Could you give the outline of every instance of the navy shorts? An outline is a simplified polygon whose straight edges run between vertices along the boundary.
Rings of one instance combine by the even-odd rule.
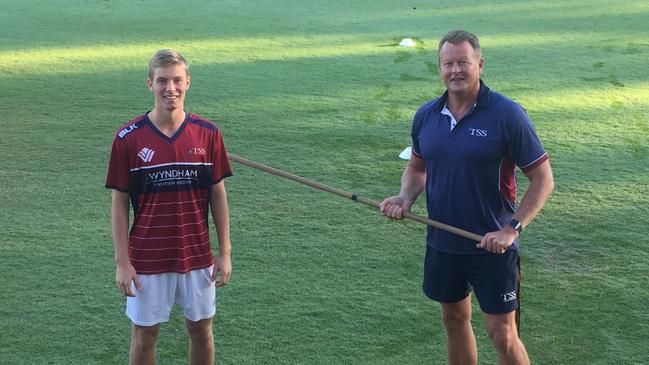
[[[490,314],[502,314],[511,312],[518,308],[519,283],[519,259],[518,250],[509,250],[502,254],[494,254],[458,255],[441,252],[427,245],[424,269],[423,290],[427,297],[433,300],[444,303],[453,303],[463,300],[473,290],[483,312]]]

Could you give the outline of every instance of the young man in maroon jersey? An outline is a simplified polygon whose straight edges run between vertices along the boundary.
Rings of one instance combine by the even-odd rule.
[[[184,111],[184,101],[190,82],[187,63],[183,56],[172,50],[159,50],[149,62],[148,86],[155,98],[154,109],[134,119],[119,129],[113,143],[105,187],[112,189],[112,231],[115,251],[116,271],[116,286],[127,298],[126,313],[133,323],[130,356],[131,364],[155,364],[155,345],[161,322],[167,322],[174,303],[183,308],[190,340],[190,364],[214,364],[212,320],[216,310],[216,287],[228,284],[231,272],[229,219],[227,199],[223,179],[232,175],[220,130],[210,121]],[[209,210],[217,230],[219,255],[213,256],[209,238],[208,219]],[[129,232],[129,200],[133,208],[134,218]]]

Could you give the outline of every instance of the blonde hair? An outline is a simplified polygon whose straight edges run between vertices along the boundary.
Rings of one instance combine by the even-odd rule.
[[[164,67],[176,65],[180,65],[184,67],[187,74],[189,77],[189,67],[187,61],[181,54],[174,50],[170,49],[163,49],[158,51],[157,51],[149,63],[149,78],[151,79],[153,76],[154,70],[159,67]]]

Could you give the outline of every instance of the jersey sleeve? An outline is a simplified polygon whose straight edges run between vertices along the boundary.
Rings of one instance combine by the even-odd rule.
[[[520,105],[516,104],[516,106],[512,112],[512,117],[509,124],[509,136],[510,138],[508,152],[515,162],[518,167],[524,172],[532,170],[543,162],[549,158],[539,139],[530,119],[528,115]]]
[[[419,138],[420,132],[424,118],[425,113],[424,111],[424,107],[421,107],[415,114],[413,120],[411,133],[412,141],[412,153],[420,157],[421,157]]]
[[[220,129],[216,131],[214,138],[215,139],[212,144],[211,157],[213,164],[213,169],[211,179],[211,184],[216,184],[225,178],[233,175],[227,156],[227,152],[223,141],[222,136]]]
[[[108,169],[105,185],[106,188],[113,189],[124,192],[129,192],[129,168],[127,143],[115,136],[112,146]]]

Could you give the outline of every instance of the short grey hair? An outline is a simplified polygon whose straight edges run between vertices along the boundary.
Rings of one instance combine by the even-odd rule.
[[[475,51],[480,55],[481,53],[480,43],[479,42],[478,37],[471,33],[464,30],[454,30],[449,32],[439,41],[438,48],[438,54],[442,47],[446,42],[456,45],[466,41],[470,44]]]

